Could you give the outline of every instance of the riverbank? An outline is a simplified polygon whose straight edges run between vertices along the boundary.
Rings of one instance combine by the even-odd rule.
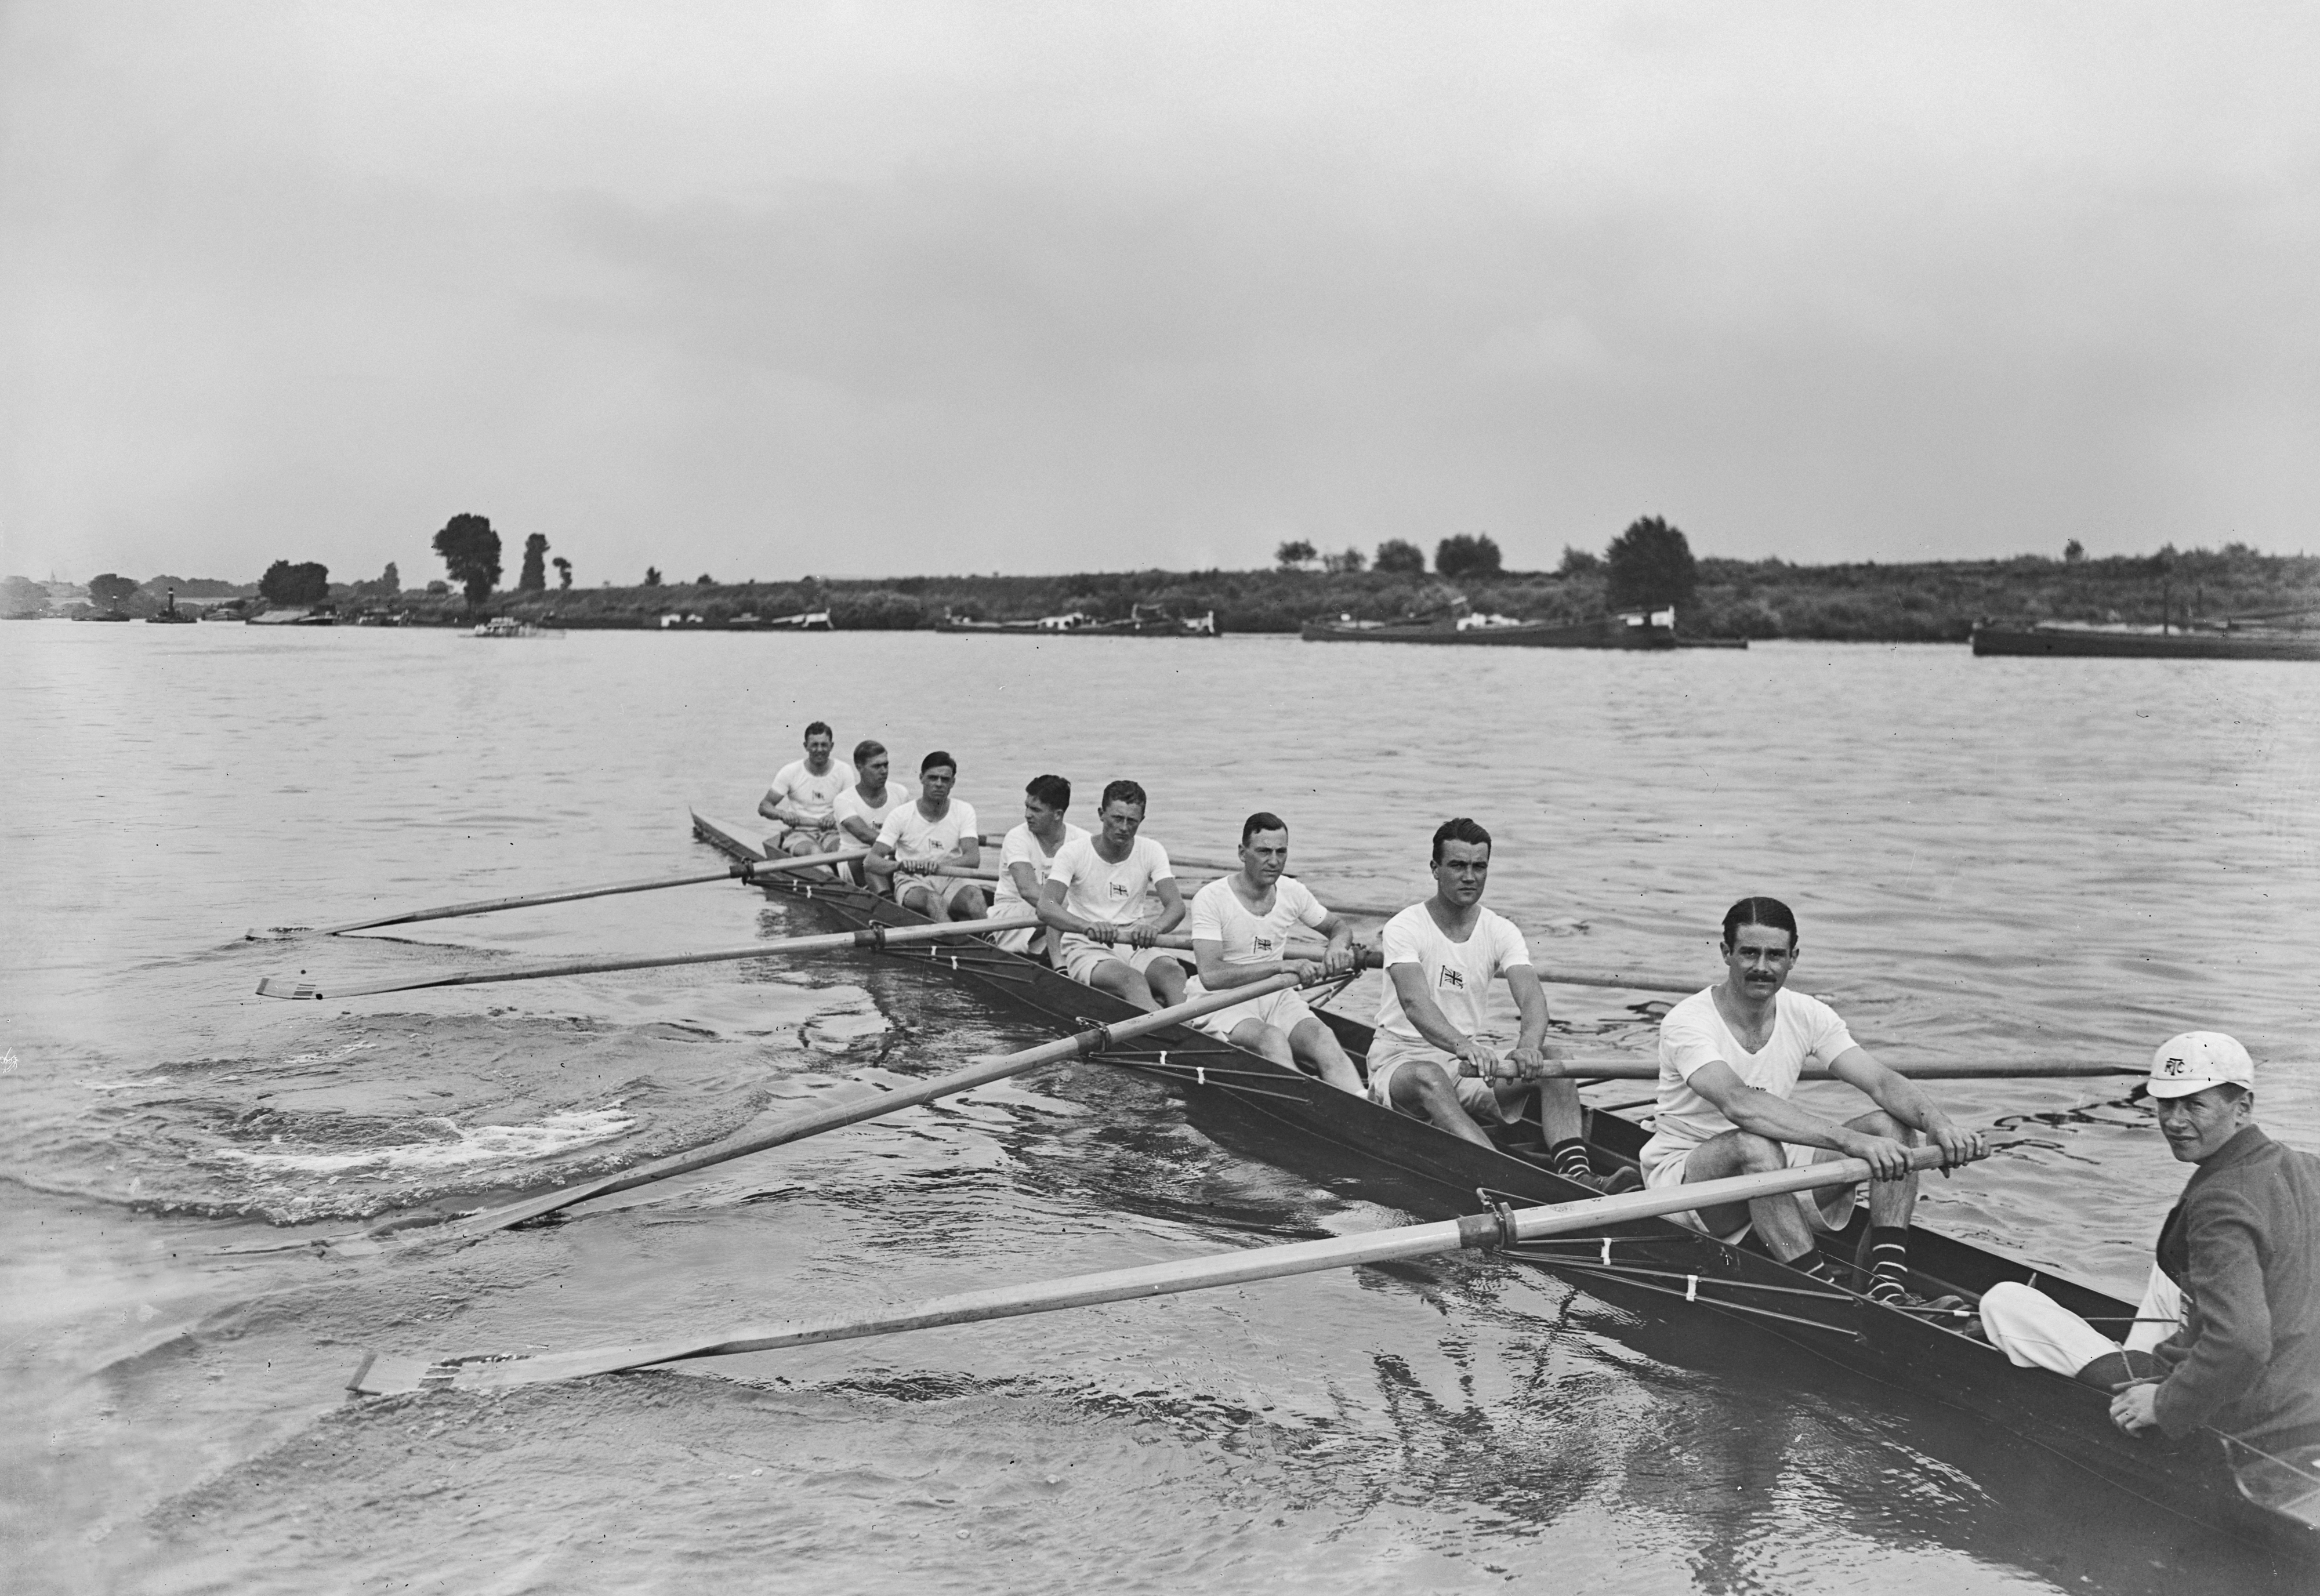
[[[1080,612],[1102,620],[1122,616],[1138,603],[1193,616],[1213,612],[1225,632],[1294,632],[1306,620],[1346,614],[1373,621],[1444,611],[1462,597],[1473,609],[1549,622],[1585,621],[1611,608],[1601,572],[1509,574],[1453,582],[1429,575],[1270,570],[1146,571],[1048,576],[921,576],[591,588],[494,594],[487,611],[575,628],[735,627],[793,613],[826,611],[834,630],[919,630],[950,615],[990,621]],[[1966,642],[1977,619],[2027,623],[2049,620],[2145,624],[2320,606],[2320,556],[2266,556],[2238,548],[2067,562],[2026,556],[2007,560],[1801,566],[1777,560],[1701,559],[1696,599],[1679,614],[1680,629],[1698,637],[1891,642]],[[460,596],[404,594],[397,603],[412,624],[451,624],[471,620]]]

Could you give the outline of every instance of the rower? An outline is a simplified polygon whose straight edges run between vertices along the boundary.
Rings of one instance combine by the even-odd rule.
[[[794,857],[832,851],[842,845],[833,809],[838,795],[856,781],[856,770],[845,761],[834,759],[835,735],[827,721],[814,721],[804,733],[805,757],[783,766],[757,807],[760,816],[781,822],[784,829],[768,843],[770,852]]]
[[[992,905],[993,917],[1035,911],[1055,855],[1068,840],[1088,839],[1090,832],[1064,820],[1071,800],[1071,784],[1059,775],[1039,775],[1026,785],[1022,823],[1011,828],[1001,839],[1001,875]],[[1050,928],[1043,925],[996,933],[993,939],[1001,948],[1047,960]]]
[[[1185,908],[1165,848],[1139,833],[1146,809],[1146,791],[1131,780],[1115,780],[1105,786],[1099,809],[1100,831],[1066,841],[1055,854],[1038,908],[1042,920],[1061,935],[1057,960],[1071,977],[1146,1010],[1182,1002],[1188,974],[1177,959],[1156,949],[1154,940],[1180,923]]]
[[[983,918],[986,902],[981,885],[967,877],[930,875],[935,866],[974,868],[979,864],[979,840],[972,805],[951,796],[956,775],[956,761],[947,752],[935,751],[921,759],[920,799],[888,812],[865,865],[871,875],[884,878],[904,877],[893,883],[896,903],[938,919],[971,920]]]
[[[866,739],[856,745],[852,761],[857,775],[856,783],[839,792],[833,802],[833,815],[841,848],[874,846],[888,813],[910,800],[906,787],[890,780],[891,757],[884,744]],[[858,884],[865,879],[859,861],[843,868]]]
[[[1576,1087],[1554,1077],[1544,1054],[1549,1008],[1521,933],[1509,920],[1482,906],[1493,848],[1489,831],[1469,818],[1445,821],[1433,834],[1429,864],[1436,886],[1433,897],[1399,911],[1383,929],[1382,953],[1386,974],[1368,1058],[1370,1099],[1482,1146],[1494,1146],[1477,1122],[1514,1124],[1536,1089],[1554,1173],[1586,1184],[1602,1186],[1589,1163]],[[1514,1045],[1501,1053],[1489,1010],[1490,984],[1502,975],[1515,1000],[1521,1021]]]
[[[1288,971],[1305,982],[1350,973],[1355,966],[1350,929],[1342,919],[1324,907],[1300,881],[1284,874],[1290,847],[1287,823],[1273,813],[1259,811],[1244,821],[1239,847],[1240,870],[1203,885],[1193,896],[1188,922],[1199,970],[1187,995],[1228,990]],[[1357,1095],[1364,1090],[1361,1079],[1332,1031],[1293,989],[1277,992],[1195,1019],[1191,1024],[1205,1032],[1291,1067],[1302,1067],[1331,1085]],[[1319,960],[1289,957],[1288,940],[1292,929],[1310,927],[1327,939],[1327,950]]]
[[[1751,896],[1733,904],[1723,920],[1721,948],[1727,972],[1723,982],[1681,1000],[1662,1019],[1656,1128],[1639,1155],[1647,1187],[1656,1189],[1846,1157],[1863,1158],[1871,1167],[1868,1229],[1855,1268],[1866,1266],[1865,1295],[1890,1306],[1926,1305],[1908,1292],[1908,1233],[1919,1185],[1907,1154],[1923,1133],[1943,1149],[1944,1167],[1985,1155],[1981,1136],[1959,1129],[1917,1085],[1884,1066],[1857,1044],[1831,1006],[1785,986],[1800,948],[1792,911],[1776,899]],[[1778,1260],[1840,1283],[1839,1265],[1816,1252],[1815,1234],[1840,1231],[1850,1220],[1855,1189],[1847,1187],[1772,1196],[1670,1217],[1733,1243],[1754,1232],[1763,1248]],[[1838,1125],[1789,1101],[1808,1058],[1867,1095],[1879,1109]]]
[[[2132,1332],[2120,1346],[2032,1286],[2008,1282],[1990,1288],[1980,1304],[1984,1333],[2018,1365],[2048,1367],[2116,1393],[2110,1417],[2123,1431],[2180,1441],[2208,1426],[2307,1471],[2320,1464],[2320,1157],[2274,1143],[2254,1123],[2253,1062],[2241,1043],[2221,1032],[2192,1031],[2171,1038],[2157,1049],[2145,1087],[2174,1158],[2198,1166],[2160,1230],[2150,1283]]]

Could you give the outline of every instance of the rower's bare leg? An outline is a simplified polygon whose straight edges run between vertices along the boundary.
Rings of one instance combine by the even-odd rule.
[[[1792,1262],[1814,1251],[1813,1233],[1792,1195],[1784,1193],[1741,1204],[1723,1204],[1698,1211],[1701,1222],[1712,1235],[1730,1235],[1745,1221],[1753,1225],[1754,1232],[1770,1254],[1782,1262]],[[1710,1138],[1693,1150],[1685,1162],[1685,1184],[1787,1168],[1785,1145],[1756,1134],[1734,1129]]]
[[[1153,995],[1161,1006],[1173,1006],[1184,1001],[1188,975],[1183,966],[1172,957],[1159,957],[1152,960],[1145,971],[1145,978]]]
[[[987,916],[987,903],[981,888],[969,888],[958,893],[952,902],[948,913],[952,920],[979,920]]]
[[[1088,977],[1088,985],[1124,1001],[1139,1009],[1149,1011],[1158,1008],[1144,975],[1124,961],[1116,957],[1108,957],[1096,964]]]
[[[1495,1147],[1459,1102],[1451,1077],[1439,1066],[1423,1059],[1410,1059],[1393,1070],[1388,1091],[1396,1109],[1425,1119],[1453,1134],[1486,1147]]]
[[[1273,1062],[1291,1067],[1296,1066],[1289,1038],[1277,1028],[1255,1019],[1247,1019],[1236,1025],[1228,1038],[1233,1045],[1262,1056]]]
[[[1913,1169],[1899,1181],[1871,1181],[1869,1185],[1869,1221],[1871,1227],[1908,1228],[1919,1191],[1919,1173]],[[1846,1121],[1847,1128],[1866,1134],[1899,1140],[1908,1147],[1920,1146],[1923,1137],[1880,1110]]]
[[[1538,1083],[1540,1119],[1546,1144],[1550,1148],[1565,1140],[1581,1138],[1583,1131],[1583,1115],[1576,1085],[1568,1079],[1545,1079]]]
[[[1363,1082],[1333,1031],[1318,1017],[1300,1020],[1286,1038],[1295,1060],[1332,1087],[1357,1095],[1364,1092]]]

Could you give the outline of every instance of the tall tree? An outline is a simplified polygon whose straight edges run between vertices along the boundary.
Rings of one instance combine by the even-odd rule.
[[[1501,556],[1497,545],[1487,534],[1474,535],[1458,534],[1442,540],[1437,545],[1435,559],[1436,571],[1445,577],[1485,576],[1499,575],[1501,567]]]
[[[527,536],[518,585],[519,591],[542,591],[546,586],[545,562],[548,541],[544,535],[536,532]]]
[[[478,606],[490,595],[501,575],[500,540],[486,517],[463,512],[453,517],[431,540],[434,551],[444,559],[449,578],[464,586],[469,607]]]
[[[1381,573],[1413,575],[1423,574],[1426,568],[1426,556],[1419,547],[1405,540],[1391,539],[1378,545],[1374,560],[1374,568]]]
[[[134,580],[112,572],[91,577],[87,586],[91,600],[109,610],[115,609],[139,591],[139,584]]]
[[[285,559],[274,561],[259,582],[259,596],[270,604],[281,607],[297,607],[319,604],[328,597],[328,567],[310,561],[295,565]]]
[[[1609,543],[1604,558],[1608,568],[1608,600],[1614,608],[1689,606],[1696,596],[1697,565],[1683,532],[1654,515],[1637,520]]]
[[[560,590],[568,590],[572,584],[572,566],[570,561],[563,557],[557,557],[552,562],[558,574]]]
[[[657,567],[648,567],[643,580],[643,586],[660,586],[663,583],[662,574]]]
[[[1313,544],[1304,539],[1282,541],[1276,549],[1275,555],[1277,565],[1283,569],[1300,568],[1315,560],[1318,554]]]
[[[1358,548],[1349,547],[1340,553],[1323,555],[1322,561],[1325,571],[1333,574],[1357,573],[1364,569],[1367,558]]]

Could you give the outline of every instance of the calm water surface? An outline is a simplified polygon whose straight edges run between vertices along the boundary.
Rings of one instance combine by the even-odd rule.
[[[1544,1274],[1463,1258],[481,1397],[340,1400],[362,1350],[448,1354],[626,1342],[1396,1220],[1314,1167],[1219,1146],[1146,1081],[1083,1064],[647,1190],[551,1229],[336,1264],[300,1253],[227,1254],[428,1202],[533,1187],[694,1144],[849,1083],[916,1077],[1045,1036],[960,993],[865,959],[661,971],[305,1005],[252,997],[263,974],[409,975],[513,957],[676,951],[821,927],[738,887],[700,886],[319,943],[263,936],[392,909],[700,867],[685,808],[745,815],[812,717],[916,757],[947,747],[987,830],[1008,823],[1029,775],[1137,776],[1154,794],[1148,830],[1183,853],[1225,854],[1250,808],[1291,818],[1300,875],[1351,902],[1414,900],[1433,823],[1471,812],[1499,836],[1491,902],[1529,929],[1540,960],[1710,977],[1714,920],[1743,893],[1786,897],[1805,925],[1799,984],[1835,998],[1863,1039],[1899,1058],[2137,1058],[2178,1028],[2230,1029],[2263,1060],[2262,1115],[2275,1135],[2319,1148],[2320,671],[2287,664],[1972,660],[1963,649],[1780,647],[1659,657],[1092,639],[600,635],[486,647],[451,633],[0,626],[0,1042],[7,1243],[0,1268],[0,1380],[12,1589],[177,1591],[970,1590],[2288,1591],[2308,1584],[1793,1355],[1640,1322]],[[2180,1175],[2121,1081],[1944,1086],[1959,1118],[1997,1128],[2001,1156],[1928,1193],[1929,1221],[2118,1289],[2132,1287]],[[1589,1051],[1650,1053],[1638,994],[1559,988],[1555,1013]]]

